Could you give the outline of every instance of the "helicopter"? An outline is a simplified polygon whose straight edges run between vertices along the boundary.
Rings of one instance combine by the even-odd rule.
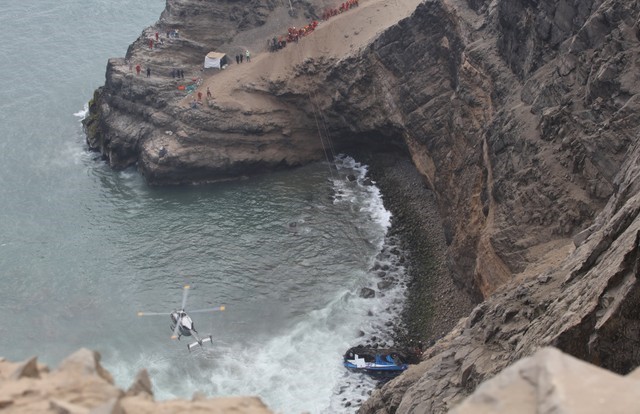
[[[187,345],[189,352],[192,348],[207,342],[213,343],[211,334],[203,338],[199,337],[192,320],[185,310],[188,293],[190,289],[190,285],[187,284],[183,286],[182,306],[178,309],[174,310],[169,314],[171,322],[170,328],[172,332],[171,339],[179,339],[183,336],[193,336],[197,341]],[[190,313],[201,313],[225,310],[225,305],[213,308],[190,311]],[[147,316],[166,315],[166,312],[138,312],[137,316]]]

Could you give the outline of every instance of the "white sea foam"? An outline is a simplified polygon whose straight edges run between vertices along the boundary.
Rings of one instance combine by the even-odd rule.
[[[89,109],[88,104],[85,104],[83,109],[79,111],[74,113],[73,115],[79,118],[80,118],[81,121],[84,120],[87,115],[89,111]]]
[[[342,354],[357,340],[356,333],[360,328],[370,333],[373,329],[379,337],[385,337],[378,330],[391,315],[386,315],[385,307],[390,295],[378,300],[364,299],[351,292],[343,291],[325,308],[313,311],[290,329],[280,335],[263,340],[257,338],[250,344],[225,344],[215,341],[214,346],[196,350],[190,357],[200,359],[199,368],[204,370],[205,381],[198,379],[199,375],[183,376],[162,359],[142,361],[134,365],[141,368],[147,366],[151,374],[156,374],[156,398],[163,399],[187,395],[199,389],[209,395],[225,396],[236,395],[259,395],[273,411],[285,413],[350,413],[355,411],[375,387],[376,382],[368,377],[346,371],[342,364]],[[368,312],[382,317],[373,316],[366,320]],[[203,382],[210,384],[208,388],[203,388]]]
[[[367,179],[368,167],[356,161],[351,157],[340,155],[336,158],[336,166],[339,171],[353,171],[356,179],[357,191],[350,181],[339,178],[333,181],[336,189],[335,203],[346,201],[359,204],[360,210],[368,214],[371,220],[379,223],[385,230],[388,229],[391,223],[391,213],[384,207],[379,189],[374,185],[366,185],[365,180]]]
[[[376,291],[376,299],[360,299],[362,306],[367,307],[366,316],[360,315],[360,329],[363,336],[353,340],[351,346],[362,344],[378,344],[384,346],[393,345],[389,326],[395,323],[399,316],[405,301],[406,289],[406,269],[398,262],[397,247],[393,245],[393,240],[386,237],[380,239],[378,246],[379,254],[371,260],[371,266],[375,264],[386,269],[387,279],[395,280],[392,286],[381,292],[377,285],[380,280],[376,271],[372,268],[363,280],[363,285]],[[357,162],[352,157],[338,156],[336,162],[338,171],[354,171],[358,190],[352,190],[353,186],[351,180],[335,180],[336,196],[335,202],[349,201],[357,204],[359,211],[367,215],[371,221],[378,223],[385,234],[391,224],[391,213],[384,207],[380,190],[372,183],[366,183],[368,167]],[[344,371],[341,383],[337,384],[330,404],[331,412],[355,412],[376,386],[376,382],[367,376]]]
[[[259,394],[271,408],[277,411],[291,413],[308,411],[313,413],[328,412],[333,387],[342,373],[341,356],[347,343],[343,339],[349,336],[349,330],[353,328],[344,313],[352,311],[350,305],[338,298],[326,308],[312,312],[285,334],[270,339],[264,343],[255,343],[244,349],[228,349],[223,358],[217,360],[224,375],[212,375],[211,380],[215,392],[221,395],[235,395],[241,393]]]
[[[65,142],[61,147],[61,156],[53,158],[59,163],[62,164],[66,164],[67,161],[71,161],[72,164],[77,165],[82,165],[90,161],[94,155],[89,152],[83,148],[77,145],[77,143],[71,142]]]

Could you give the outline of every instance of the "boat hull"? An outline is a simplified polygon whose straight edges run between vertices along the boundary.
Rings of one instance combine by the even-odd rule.
[[[400,374],[409,367],[404,361],[400,354],[392,350],[378,349],[370,349],[359,347],[349,349],[345,354],[343,364],[347,369],[353,372],[359,372],[374,376],[392,376]]]

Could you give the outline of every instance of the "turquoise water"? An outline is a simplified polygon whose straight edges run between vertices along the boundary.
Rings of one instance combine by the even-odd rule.
[[[40,361],[55,366],[63,358],[81,346],[97,350],[121,387],[128,387],[140,368],[149,369],[157,398],[189,397],[198,390],[208,395],[258,395],[273,409],[280,412],[349,412],[343,401],[362,399],[373,386],[369,380],[346,373],[341,365],[341,353],[359,341],[358,336],[376,334],[403,302],[402,287],[375,299],[364,300],[356,294],[364,286],[375,287],[375,276],[368,272],[384,242],[389,219],[377,188],[360,184],[367,168],[346,157],[340,161],[340,171],[331,175],[325,164],[220,185],[158,189],[147,187],[134,169],[115,173],[86,148],[80,122],[94,89],[103,83],[107,57],[122,56],[144,27],[153,24],[164,8],[164,0],[31,0],[3,6],[0,21],[5,36],[1,45],[0,78],[5,81],[0,93],[0,313],[6,315],[0,338],[0,355],[16,361],[38,354]],[[213,343],[189,353],[186,340],[170,341],[168,312],[179,306],[184,283],[192,284],[187,309],[226,305],[226,312],[191,315],[200,333],[213,335]],[[167,316],[137,318],[138,310],[167,312]],[[346,180],[346,174],[359,175],[359,183]]]

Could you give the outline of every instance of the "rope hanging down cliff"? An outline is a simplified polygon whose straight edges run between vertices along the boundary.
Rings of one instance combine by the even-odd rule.
[[[308,79],[304,84],[307,90],[308,100],[310,102],[318,134],[325,157],[329,167],[329,171],[332,179],[334,179],[332,164],[336,157],[333,144],[327,127],[325,117],[317,102],[317,98],[311,91],[312,89],[309,85]],[[298,61],[302,63],[303,59],[302,53],[299,43],[296,49],[298,56]],[[319,118],[321,119],[325,132],[324,137],[322,131],[320,124]]]
[[[306,88],[313,113],[319,138],[328,164],[332,182],[336,179],[333,172],[333,168],[338,169],[334,162],[336,158],[335,150],[327,124],[326,118],[319,104],[319,98],[314,92],[309,80],[308,79],[303,83]],[[364,255],[365,253],[365,247],[356,242],[351,233],[344,228],[339,229],[347,239]],[[359,238],[365,241],[366,237],[358,227],[354,227],[350,229],[355,232]],[[303,62],[302,50],[300,44],[297,44],[296,52],[299,62]],[[322,122],[322,128],[320,125]]]

